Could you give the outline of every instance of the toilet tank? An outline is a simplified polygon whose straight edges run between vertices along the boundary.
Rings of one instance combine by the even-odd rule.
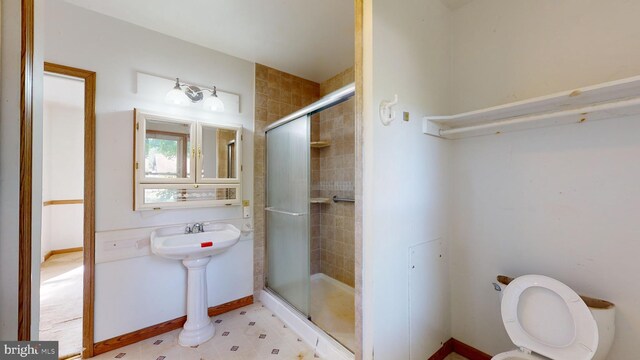
[[[610,302],[581,295],[582,299],[588,307],[594,318],[598,327],[599,342],[597,350],[592,360],[606,360],[608,354],[613,343],[615,332],[615,308],[614,304]],[[495,289],[498,293],[499,300],[501,304],[504,288],[514,279],[510,277],[502,275],[497,275],[497,281],[493,283]]]

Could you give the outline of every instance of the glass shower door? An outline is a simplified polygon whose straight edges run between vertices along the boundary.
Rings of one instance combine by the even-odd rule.
[[[266,135],[266,152],[267,168],[266,209],[267,275],[267,287],[274,291],[308,317],[309,314],[310,268],[310,226],[309,222],[310,156],[310,121],[308,116],[304,116],[268,131]]]

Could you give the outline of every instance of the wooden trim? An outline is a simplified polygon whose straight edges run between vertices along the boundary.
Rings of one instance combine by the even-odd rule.
[[[602,309],[609,309],[614,307],[615,305],[608,301],[596,298],[594,298],[582,295],[579,295],[581,298],[589,308]],[[496,279],[500,283],[504,285],[508,285],[515,279],[504,275],[498,275]]]
[[[84,275],[83,284],[83,358],[89,358],[93,356],[94,340],[94,306],[95,286],[94,282],[95,274],[95,140],[96,136],[95,129],[96,122],[95,115],[96,73],[91,71],[45,62],[43,71],[84,79],[85,90],[84,97],[84,197],[83,255]]]
[[[50,200],[43,202],[43,206],[59,205],[78,204],[83,204],[84,200],[82,199],[66,199],[64,200]]]
[[[32,161],[33,121],[33,111],[34,37],[34,0],[21,0],[21,66],[20,111],[20,177],[19,200],[19,228],[18,311],[18,328],[17,341],[30,341],[31,327],[31,304],[32,230]]]
[[[72,247],[74,248],[56,249],[51,251],[51,254],[54,255],[69,253],[83,251],[83,247]]]
[[[83,251],[83,247],[76,247],[72,248],[69,248],[52,250],[48,252],[44,255],[44,260],[42,261],[45,261],[51,257],[51,256],[61,254],[74,252]]]
[[[453,352],[463,356],[470,360],[491,360],[492,356],[485,353],[477,349],[458,340],[453,339]]]
[[[122,347],[168,332],[182,327],[186,321],[186,315],[178,318],[148,327],[122,335],[96,343],[93,348],[93,356],[97,355]],[[235,300],[216,306],[208,308],[208,316],[215,316],[224,313],[246,306],[253,304],[253,296],[252,295]]]
[[[470,360],[491,360],[492,356],[485,353],[473,347],[453,338],[446,341],[438,351],[431,356],[428,360],[442,360],[446,358],[449,354],[454,353],[465,357]]]
[[[186,143],[186,141],[190,134],[172,132],[168,131],[153,130],[149,130],[147,129],[145,134],[145,138],[146,138],[146,134],[160,135],[164,135],[174,137],[180,137],[184,139]]]
[[[147,138],[147,134],[176,138],[178,142],[181,146],[177,147],[177,155],[176,153],[177,163],[178,167],[182,169],[180,174],[182,178],[187,178],[188,171],[187,166],[189,155],[190,155],[188,151],[187,146],[188,141],[191,134],[178,133],[166,131],[151,130],[147,130],[145,125],[145,132],[144,136],[145,142]],[[146,166],[142,165],[140,166],[144,166],[142,172],[146,178]],[[134,148],[134,154],[137,149]],[[141,162],[144,163],[144,160]]]
[[[47,72],[63,75],[71,77],[80,78],[86,80],[86,78],[92,76],[90,75],[95,75],[95,72],[68,66],[48,62],[44,62],[44,71]]]
[[[138,174],[137,173],[138,169],[136,167],[136,153],[138,144],[137,143],[137,131],[139,131],[139,126],[137,120],[137,110],[138,109],[134,108],[133,113],[133,150],[132,167],[133,171],[132,182],[132,189],[133,193],[132,204],[132,210],[136,212],[136,195],[137,197],[136,190],[137,178]]]
[[[46,261],[53,255],[52,251],[47,252],[44,256],[43,259],[42,263],[43,262],[44,263]]]
[[[212,307],[208,307],[208,316],[212,317],[246,306],[253,304],[253,295],[251,295],[246,297],[238,299],[222,304]]]
[[[443,360],[450,354],[454,352],[453,348],[454,340],[455,339],[451,338],[443,344],[441,348],[432,355],[428,360]]]

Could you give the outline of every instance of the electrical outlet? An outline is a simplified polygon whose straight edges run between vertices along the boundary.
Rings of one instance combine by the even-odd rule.
[[[244,200],[242,201],[243,209],[243,218],[250,218],[251,215],[250,202],[249,200]]]

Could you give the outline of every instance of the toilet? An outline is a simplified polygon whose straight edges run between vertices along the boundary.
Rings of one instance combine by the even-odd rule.
[[[507,333],[518,349],[497,354],[491,359],[498,360],[552,359],[557,360],[605,360],[613,341],[614,333],[615,306],[607,301],[580,296],[566,285],[555,279],[540,275],[526,275],[513,279],[503,276],[498,276],[498,284],[494,283],[496,290],[500,290],[502,319]]]

